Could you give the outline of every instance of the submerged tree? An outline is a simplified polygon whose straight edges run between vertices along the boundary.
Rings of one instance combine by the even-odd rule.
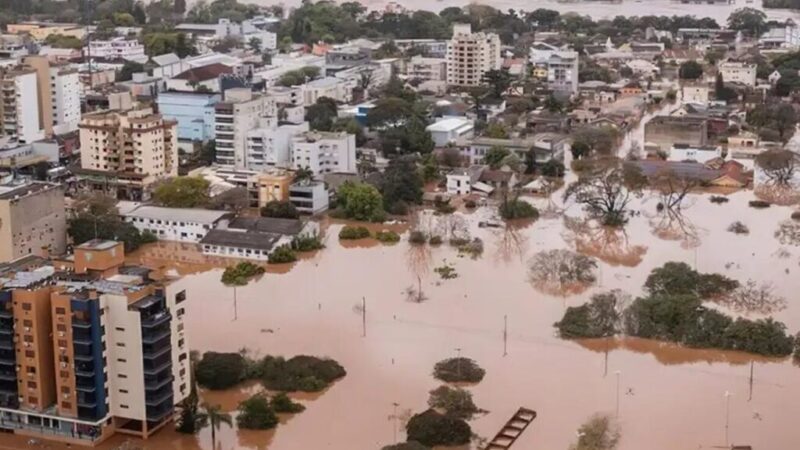
[[[620,226],[626,222],[627,207],[634,197],[639,197],[646,180],[637,166],[622,161],[616,158],[604,158],[591,161],[588,168],[580,173],[578,180],[569,185],[564,194],[564,200],[573,199],[577,202],[583,204],[588,212],[607,226]]]
[[[555,250],[543,251],[535,254],[530,263],[528,273],[529,279],[533,286],[547,294],[565,296],[582,292],[596,281],[595,272],[598,266],[594,259],[565,249],[553,249]]]
[[[578,431],[578,441],[570,447],[570,450],[615,450],[619,443],[621,435],[618,425],[608,415],[595,415],[580,427]]]
[[[566,339],[583,338],[593,338],[612,337],[620,331],[621,325],[622,312],[630,298],[618,289],[593,295],[588,303],[575,307],[568,307],[561,321],[555,324],[561,337]]]
[[[797,172],[800,168],[800,156],[789,150],[772,149],[764,152],[756,156],[756,163],[761,170],[769,185],[792,188],[795,185]]]
[[[203,403],[201,406],[201,410],[200,417],[204,424],[211,426],[212,444],[212,448],[216,448],[216,433],[221,427],[223,423],[229,426],[233,426],[233,420],[230,414],[223,412],[220,405],[211,405],[207,403]]]

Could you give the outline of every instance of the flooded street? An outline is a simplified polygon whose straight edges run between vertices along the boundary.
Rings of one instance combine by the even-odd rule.
[[[730,443],[768,450],[796,449],[800,438],[794,418],[800,415],[800,370],[790,359],[772,360],[740,353],[690,349],[639,339],[567,341],[555,337],[552,324],[560,319],[566,307],[586,301],[593,292],[616,288],[637,296],[650,270],[668,261],[684,261],[704,272],[719,272],[739,280],[770,281],[788,301],[788,308],[775,314],[794,333],[800,330],[800,246],[782,245],[772,235],[780,222],[788,219],[792,209],[778,206],[759,211],[746,206],[754,194],[742,191],[720,206],[710,203],[707,196],[692,196],[680,224],[654,216],[656,199],[646,197],[634,207],[642,212],[618,233],[567,226],[562,218],[543,219],[513,232],[476,228],[477,219],[494,213],[486,208],[473,213],[471,233],[484,239],[485,253],[478,260],[460,256],[448,246],[413,248],[405,240],[395,245],[342,246],[336,237],[341,225],[330,225],[325,250],[286,269],[267,273],[259,281],[238,289],[235,321],[232,290],[220,284],[221,269],[210,269],[197,254],[194,262],[161,244],[133,256],[143,261],[173,265],[168,258],[185,258],[177,267],[192,304],[187,326],[194,350],[236,351],[245,346],[260,354],[329,356],[339,361],[349,374],[316,399],[304,401],[308,409],[279,426],[275,432],[236,433],[224,427],[218,436],[223,449],[376,449],[393,442],[393,403],[398,403],[398,416],[424,411],[429,391],[439,385],[430,374],[436,361],[458,354],[474,358],[487,372],[485,379],[471,389],[477,405],[490,412],[470,422],[475,433],[489,439],[520,406],[536,410],[539,416],[514,447],[522,449],[567,449],[581,423],[596,412],[616,413],[618,401],[623,450],[662,450],[712,448],[725,444],[725,392],[730,390]],[[575,247],[579,242],[581,251],[601,259],[600,282],[582,294],[564,298],[543,295],[528,283],[525,263],[539,250]],[[144,444],[144,448],[211,449],[209,430],[186,438],[166,429]],[[248,393],[204,393],[204,397],[231,410]],[[442,281],[432,270],[446,261],[454,266],[459,277]],[[419,273],[426,301],[418,303],[407,300],[406,289],[416,285]],[[724,230],[736,219],[750,227],[750,235],[737,235]],[[366,299],[366,338],[357,308]],[[504,357],[503,320],[508,315],[508,354]],[[751,361],[755,370],[751,400],[749,377]],[[573,206],[567,212],[579,222],[580,210]]]

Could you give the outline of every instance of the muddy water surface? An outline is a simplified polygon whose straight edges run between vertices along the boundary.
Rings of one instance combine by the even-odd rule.
[[[651,269],[671,260],[684,261],[700,270],[720,272],[742,281],[772,282],[789,305],[774,315],[795,332],[800,331],[800,246],[781,245],[772,235],[780,222],[788,218],[792,209],[783,207],[755,210],[746,206],[753,193],[732,194],[729,204],[712,205],[706,196],[693,196],[680,220],[655,215],[655,198],[636,201],[639,212],[621,233],[566,224],[563,218],[545,219],[509,230],[477,228],[477,220],[493,215],[487,207],[470,215],[470,233],[485,240],[485,253],[478,259],[460,256],[448,246],[411,248],[406,241],[395,245],[342,246],[335,237],[342,224],[331,224],[325,249],[280,273],[267,273],[256,282],[238,289],[238,314],[235,319],[232,290],[220,284],[221,270],[186,247],[193,257],[165,250],[164,243],[142,251],[132,258],[175,268],[186,276],[178,282],[187,289],[192,308],[187,323],[191,346],[198,350],[236,351],[245,346],[261,354],[314,354],[336,358],[349,374],[318,398],[304,400],[307,409],[270,433],[238,433],[225,427],[219,435],[221,448],[318,449],[377,449],[394,441],[393,403],[398,403],[398,417],[425,409],[428,392],[439,384],[429,375],[435,362],[458,353],[475,359],[488,371],[485,380],[471,388],[478,406],[490,412],[470,423],[477,434],[490,438],[520,405],[536,410],[539,416],[514,447],[522,449],[565,449],[575,438],[576,430],[587,417],[600,411],[615,415],[618,407],[623,433],[622,450],[665,450],[710,448],[725,445],[725,391],[731,392],[729,443],[751,445],[758,450],[791,450],[800,448],[800,430],[794,424],[800,413],[800,368],[788,360],[755,357],[741,353],[691,349],[639,339],[564,341],[554,336],[553,326],[567,306],[580,304],[596,291],[617,288],[636,296]],[[576,247],[600,260],[599,281],[583,294],[563,298],[544,295],[528,284],[525,263],[539,250]],[[147,448],[211,449],[209,431],[187,438],[166,430],[143,445]],[[249,385],[242,392],[203,394],[208,399],[231,409],[256,386]],[[446,262],[454,266],[459,277],[443,281],[432,270]],[[421,303],[409,301],[406,290],[420,281],[427,300]],[[736,219],[749,226],[750,235],[736,235],[725,230]],[[507,355],[503,343],[504,315],[508,317]],[[366,331],[358,307],[366,299]],[[572,206],[566,212],[580,223],[580,211]],[[755,372],[751,397],[749,379],[751,363]]]

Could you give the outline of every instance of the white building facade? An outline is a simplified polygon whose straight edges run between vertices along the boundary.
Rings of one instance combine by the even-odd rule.
[[[292,137],[291,150],[292,168],[297,169],[309,169],[314,175],[316,179],[327,173],[357,173],[356,160],[356,150],[355,135],[342,132],[307,132]]]
[[[209,232],[229,215],[224,211],[183,208],[170,208],[144,205],[134,202],[120,201],[117,206],[120,214],[124,221],[131,224],[141,232],[149,232],[156,236],[159,240],[198,243]]]
[[[722,76],[724,82],[730,82],[737,83],[752,87],[755,87],[756,81],[757,66],[753,64],[738,62],[727,61],[719,65],[719,72]]]
[[[94,40],[90,41],[88,46],[84,48],[84,52],[85,56],[93,58],[112,59],[137,60],[146,59],[145,48],[137,39],[127,39],[123,37],[117,37],[109,40]]]
[[[226,90],[224,101],[215,105],[215,124],[216,160],[218,164],[239,169],[247,168],[247,133],[259,127],[261,117],[275,116],[277,112],[274,100],[266,96],[254,95],[250,89],[243,88]]]
[[[246,132],[246,169],[256,171],[261,171],[271,168],[288,168],[291,164],[290,142],[293,136],[309,131],[309,122],[279,124],[277,117],[265,117],[260,119],[259,127]]]

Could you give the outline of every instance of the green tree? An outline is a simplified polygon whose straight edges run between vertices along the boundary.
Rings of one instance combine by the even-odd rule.
[[[262,41],[261,39],[256,37],[251,37],[248,42],[248,46],[252,51],[257,53],[261,53],[262,49]]]
[[[127,81],[131,80],[134,73],[144,72],[145,70],[144,66],[140,63],[133,61],[125,61],[122,67],[119,71],[117,77],[117,81]]]
[[[296,207],[291,203],[287,201],[279,201],[275,200],[267,203],[260,211],[262,217],[284,218],[291,219],[295,219],[299,218],[299,213]]]
[[[469,420],[480,411],[474,403],[470,392],[461,388],[443,385],[429,392],[430,396],[428,402],[429,406],[438,410],[445,411],[445,414],[451,417],[464,420]]]
[[[399,157],[391,160],[384,173],[380,187],[383,198],[384,206],[387,211],[397,214],[404,214],[408,204],[420,204],[422,200],[422,187],[423,183],[422,178],[417,166],[415,158],[407,157]]]
[[[153,193],[153,200],[161,206],[177,208],[195,208],[202,207],[208,204],[209,200],[208,192],[210,184],[207,180],[199,177],[176,177],[165,181],[156,187]]]
[[[317,102],[307,108],[305,118],[309,123],[309,127],[314,130],[323,131],[332,131],[334,122],[338,113],[338,107],[336,101],[328,97],[319,97]]]
[[[578,440],[576,444],[570,446],[570,450],[613,450],[617,449],[621,435],[618,427],[611,418],[605,415],[595,415],[580,427],[578,431]]]
[[[483,159],[483,163],[490,166],[490,168],[494,169],[498,169],[501,165],[502,161],[512,153],[505,147],[499,146],[492,146],[486,153]]]
[[[430,409],[422,413],[414,415],[408,422],[406,428],[408,440],[419,442],[430,447],[437,446],[452,446],[463,445],[469,443],[472,432],[470,426],[463,420],[443,415],[432,409]]]
[[[236,418],[237,426],[241,429],[247,429],[264,430],[274,428],[278,423],[278,419],[270,404],[269,400],[265,394],[261,393],[257,393],[246,400],[240,403],[238,409],[239,413]]]
[[[346,217],[357,220],[375,222],[382,222],[385,215],[383,207],[383,198],[379,191],[373,186],[362,183],[345,182],[337,191],[337,200]]]
[[[493,69],[485,72],[482,78],[482,81],[490,86],[490,91],[492,96],[497,99],[501,99],[504,98],[505,93],[511,85],[512,78],[508,69],[506,67],[501,69]]]
[[[624,299],[620,291],[611,291],[593,295],[588,303],[575,307],[568,307],[561,321],[555,324],[561,337],[567,339],[612,337],[620,331],[621,313],[624,306]]]
[[[229,353],[205,352],[195,368],[195,374],[197,382],[202,386],[214,390],[228,389],[244,379],[246,362],[241,354],[237,353]]]
[[[682,63],[679,68],[679,78],[684,79],[694,80],[698,79],[702,77],[704,72],[701,64],[694,60],[690,60]]]
[[[216,449],[216,433],[221,427],[222,423],[232,426],[233,422],[231,415],[222,411],[220,405],[211,405],[204,402],[201,406],[201,411],[200,416],[205,424],[211,425],[212,447]]]
[[[73,203],[73,208],[67,222],[67,231],[74,244],[78,245],[95,238],[120,241],[124,243],[125,252],[132,252],[143,244],[153,242],[157,239],[150,233],[140,233],[132,224],[121,221],[116,205],[116,200],[103,194],[88,194],[78,196]]]
[[[46,37],[45,42],[48,45],[55,48],[81,49],[83,46],[82,40],[74,36],[69,36],[58,34],[51,34]]]
[[[206,417],[201,415],[198,408],[199,402],[197,393],[196,384],[192,382],[190,394],[181,404],[179,408],[180,412],[176,425],[176,431],[183,434],[194,434],[207,425],[205,424]]]
[[[593,161],[589,167],[580,174],[578,180],[568,186],[564,194],[564,201],[572,199],[583,205],[590,214],[600,219],[606,226],[621,226],[627,221],[626,215],[628,205],[633,197],[639,197],[645,184],[646,180],[637,166],[625,163],[615,158],[607,158]]]
[[[766,20],[767,16],[764,12],[754,8],[746,7],[744,8],[740,8],[731,13],[727,20],[729,29],[740,30],[753,37],[758,37],[766,28]]]
[[[497,139],[509,139],[509,132],[507,127],[502,123],[496,121],[489,123],[483,134],[487,137]]]

